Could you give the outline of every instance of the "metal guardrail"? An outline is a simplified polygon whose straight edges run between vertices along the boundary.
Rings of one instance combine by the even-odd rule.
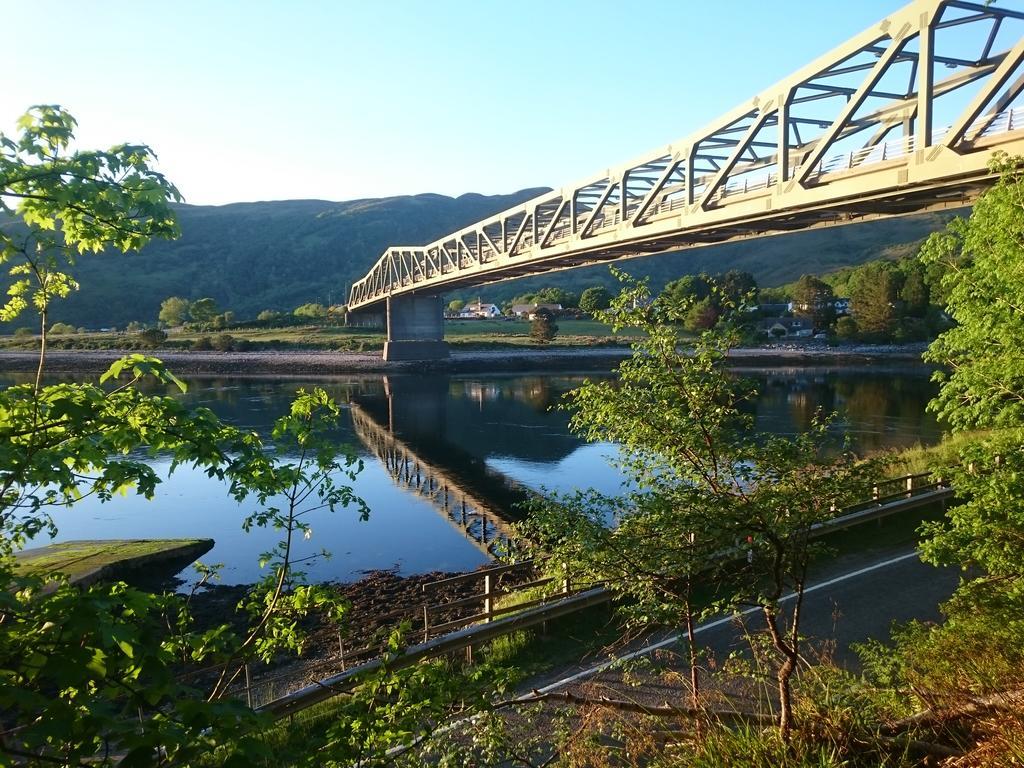
[[[608,601],[611,595],[604,587],[585,591],[548,605],[532,609],[488,623],[467,627],[406,649],[404,653],[388,660],[376,659],[368,663],[317,682],[257,708],[257,712],[268,713],[280,719],[350,690],[367,676],[384,667],[395,670],[410,666],[422,660],[440,656],[491,640],[517,630],[531,627]]]
[[[469,581],[482,581],[483,592],[452,601],[433,603],[425,600],[422,607],[423,641],[387,662],[391,669],[407,667],[419,661],[466,649],[520,629],[528,628],[611,600],[612,592],[604,586],[588,585],[587,589],[575,592],[569,580],[559,583],[555,592],[499,608],[495,603],[497,598],[556,583],[548,577],[518,582],[506,588],[500,584],[501,577],[538,568],[538,561],[525,561],[521,563],[501,565],[436,581],[422,586],[425,596],[441,588]],[[880,482],[873,486],[871,498],[844,508],[836,517],[813,526],[811,536],[819,537],[916,508],[949,500],[955,493],[946,480],[932,473],[918,473]],[[368,675],[382,667],[385,662],[376,658],[260,705],[255,710],[283,717],[350,690]],[[435,613],[481,604],[482,609],[464,618],[435,623],[430,620]],[[348,659],[380,649],[368,648],[357,652],[349,651]],[[322,666],[338,661],[334,658],[318,663]]]

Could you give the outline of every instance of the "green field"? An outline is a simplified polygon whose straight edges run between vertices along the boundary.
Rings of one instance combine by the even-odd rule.
[[[245,348],[253,351],[270,350],[317,350],[367,352],[382,350],[385,339],[384,332],[355,327],[310,325],[279,328],[234,328],[218,331],[190,331],[172,332],[159,349],[188,350],[203,336],[213,339],[224,333],[244,341]],[[496,319],[491,320],[450,320],[445,322],[445,338],[457,349],[473,349],[503,347],[527,347],[606,346],[627,344],[638,333],[631,328],[615,335],[610,327],[596,320],[558,319],[559,334],[551,344],[539,345],[530,338],[530,321]],[[140,345],[136,334],[104,332],[87,333],[48,336],[48,348],[53,349],[139,349]],[[0,336],[0,349],[17,350],[38,349],[38,337]]]

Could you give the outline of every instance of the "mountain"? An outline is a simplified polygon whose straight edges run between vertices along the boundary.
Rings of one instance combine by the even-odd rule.
[[[343,303],[346,287],[361,276],[389,245],[426,243],[449,232],[541,194],[547,189],[526,189],[512,194],[489,196],[468,194],[455,198],[433,194],[335,202],[316,200],[294,200],[207,206],[178,205],[176,209],[183,235],[175,241],[153,241],[138,253],[126,255],[111,253],[81,257],[73,272],[83,288],[52,312],[54,319],[80,326],[123,326],[133,320],[155,322],[161,301],[172,294],[192,299],[210,296],[224,309],[234,310],[239,318],[252,317],[265,308],[287,310],[310,301]]]
[[[53,319],[85,327],[122,326],[133,320],[154,322],[162,299],[175,294],[193,299],[209,296],[241,318],[251,318],[264,309],[288,310],[311,301],[342,303],[347,286],[360,277],[389,245],[424,243],[547,191],[537,188],[496,196],[468,194],[455,198],[431,194],[338,202],[298,200],[230,204],[222,206],[177,206],[183,236],[174,242],[154,241],[137,254],[82,256],[73,272],[84,287],[52,312]],[[704,248],[622,262],[621,266],[633,274],[650,276],[655,289],[685,273],[704,271],[715,273],[735,268],[751,271],[762,285],[779,285],[807,273],[818,273],[880,257],[893,248],[903,251],[944,224],[949,216],[933,214],[830,228]],[[461,294],[498,302],[550,284],[576,291],[593,284],[615,284],[605,265],[486,286]]]

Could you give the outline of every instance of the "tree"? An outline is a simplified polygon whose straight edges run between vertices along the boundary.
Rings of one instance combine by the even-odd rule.
[[[609,291],[602,286],[592,286],[583,291],[580,297],[579,308],[585,312],[593,315],[600,311],[607,309],[610,305],[611,299],[611,295]]]
[[[540,290],[534,295],[533,299],[535,303],[559,304],[564,308],[572,308],[578,306],[579,300],[578,295],[559,287],[552,286]]]
[[[214,299],[207,297],[192,302],[189,308],[189,316],[192,321],[200,325],[211,324],[218,313],[218,308]]]
[[[796,313],[810,318],[816,330],[830,327],[835,319],[834,301],[835,297],[831,286],[813,275],[803,275],[795,284],[792,293],[792,297]]]
[[[16,279],[2,314],[14,318],[31,303],[41,316],[41,350],[36,382],[0,389],[0,580],[5,585],[0,606],[0,704],[7,729],[0,745],[0,762],[21,764],[106,765],[190,765],[215,753],[228,764],[252,764],[262,747],[258,736],[265,720],[224,694],[248,662],[303,645],[302,617],[313,609],[339,616],[341,607],[324,591],[304,584],[289,555],[291,538],[309,531],[307,515],[315,510],[360,503],[344,482],[356,460],[332,449],[323,436],[336,429],[338,408],[322,390],[298,394],[290,413],[275,425],[272,448],[250,431],[232,428],[204,409],[192,412],[175,397],[148,394],[146,390],[185,386],[154,358],[134,354],[116,361],[97,383],[42,385],[49,306],[78,285],[59,269],[81,252],[138,249],[150,238],[176,234],[169,198],[177,198],[173,187],[148,167],[152,156],[147,146],[123,145],[105,153],[70,150],[75,120],[57,107],[36,107],[20,121],[20,137],[0,136],[0,204],[21,226],[0,231],[0,255]],[[187,601],[173,595],[155,595],[120,583],[73,587],[58,574],[28,575],[16,567],[13,553],[39,532],[57,533],[49,509],[73,505],[85,495],[106,499],[119,492],[151,497],[161,478],[142,457],[158,453],[167,457],[171,467],[190,465],[226,482],[233,498],[255,500],[257,509],[245,524],[282,530],[282,544],[270,556],[271,574],[246,599],[253,619],[240,637],[226,625],[198,631],[191,623]],[[190,665],[222,669],[212,689],[203,694],[179,681],[179,672]]]
[[[914,260],[904,266],[904,279],[898,295],[904,314],[917,318],[922,318],[926,317],[930,304],[930,291],[926,279],[925,268],[922,262],[918,260]]]
[[[791,438],[757,433],[747,404],[753,392],[749,384],[730,374],[723,364],[740,336],[734,326],[736,307],[727,305],[723,323],[685,344],[678,327],[698,301],[678,302],[666,292],[652,302],[645,286],[626,281],[626,288],[612,304],[613,328],[633,327],[644,332],[633,345],[633,356],[619,365],[617,381],[590,381],[568,394],[572,429],[589,441],[619,444],[618,463],[637,491],[612,501],[587,493],[538,505],[532,517],[532,530],[556,562],[565,562],[637,601],[637,616],[683,623],[690,632],[691,696],[696,698],[698,683],[691,576],[702,571],[724,586],[719,607],[759,606],[775,654],[781,735],[787,739],[793,726],[792,679],[802,652],[800,631],[802,599],[814,546],[809,533],[855,495],[869,470],[845,450],[829,451],[829,419],[817,417],[808,431]],[[786,591],[796,594],[790,609],[782,608]],[[617,522],[613,529],[606,528],[609,518]]]
[[[540,344],[546,344],[552,341],[556,336],[559,329],[550,312],[542,308],[534,314],[534,319],[531,321],[530,334],[531,339]]]
[[[710,295],[692,304],[685,316],[683,324],[685,329],[691,332],[699,332],[708,330],[714,327],[719,320],[720,312],[717,303]]]
[[[0,212],[18,221],[20,227],[0,229],[0,265],[10,264],[9,273],[13,278],[6,304],[0,308],[0,322],[10,322],[31,304],[40,313],[41,351],[35,386],[39,389],[46,352],[46,332],[50,303],[78,289],[78,284],[65,270],[77,256],[111,247],[123,251],[137,250],[154,237],[174,237],[179,230],[168,200],[181,200],[176,188],[149,165],[155,157],[147,145],[121,144],[103,152],[71,149],[76,122],[70,114],[51,104],[34,106],[17,122],[21,133],[14,138],[0,134]]]
[[[719,276],[716,281],[722,294],[734,305],[738,306],[753,302],[758,290],[758,286],[755,278],[750,272],[733,269]]]
[[[955,432],[983,429],[995,430],[970,447],[961,466],[950,469],[959,496],[966,500],[949,511],[947,520],[927,527],[931,537],[923,551],[932,562],[953,562],[977,568],[1003,593],[1024,605],[1024,562],[1020,556],[1020,544],[1024,539],[1024,454],[1020,438],[1024,423],[1024,371],[1020,362],[1024,357],[1024,277],[1019,266],[1024,258],[1024,177],[1020,158],[999,157],[992,167],[1003,174],[999,182],[978,200],[968,220],[954,219],[944,232],[933,235],[922,249],[921,258],[926,267],[937,267],[946,273],[941,286],[947,297],[947,310],[957,325],[941,334],[928,348],[925,358],[940,367],[933,377],[941,386],[938,394],[928,407]]]
[[[465,305],[465,301],[458,299],[453,299],[448,303],[447,308],[450,313],[455,314],[459,312],[463,309]]]
[[[50,333],[54,335],[69,335],[77,333],[76,328],[68,324],[58,322],[52,324],[50,328]]]
[[[855,318],[862,334],[877,339],[886,339],[892,334],[897,316],[897,302],[901,285],[901,277],[897,269],[889,262],[875,261],[861,266],[851,275],[850,284],[851,311]]]
[[[711,292],[707,279],[707,275],[685,275],[667,284],[664,289],[663,293],[679,304],[703,300],[710,297]]]
[[[159,322],[167,326],[174,327],[183,325],[190,317],[191,304],[188,300],[182,297],[172,296],[164,300],[161,304],[158,318]]]
[[[327,315],[327,309],[322,304],[316,303],[307,303],[296,308],[293,312],[294,317],[313,319],[324,319]]]

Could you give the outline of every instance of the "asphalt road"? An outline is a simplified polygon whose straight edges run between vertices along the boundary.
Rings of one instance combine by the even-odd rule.
[[[804,600],[802,634],[811,640],[804,648],[813,651],[828,647],[832,660],[841,665],[856,670],[859,660],[849,646],[870,638],[888,640],[893,622],[903,623],[914,619],[928,621],[940,619],[939,604],[948,598],[957,585],[959,576],[956,569],[939,569],[921,562],[914,550],[905,545],[900,548],[883,546],[861,555],[836,558],[823,565],[812,578]],[[595,682],[614,689],[621,689],[621,673],[609,668],[610,662],[595,660],[534,684],[542,691],[564,690]],[[734,618],[728,617],[704,622],[697,629],[700,644],[719,661],[735,650],[744,650],[747,646]],[[624,660],[651,655],[670,656],[683,650],[676,632],[646,639],[615,657]],[[743,617],[749,629],[761,628],[758,609],[751,609]],[[632,687],[627,698],[636,699],[638,691]]]

